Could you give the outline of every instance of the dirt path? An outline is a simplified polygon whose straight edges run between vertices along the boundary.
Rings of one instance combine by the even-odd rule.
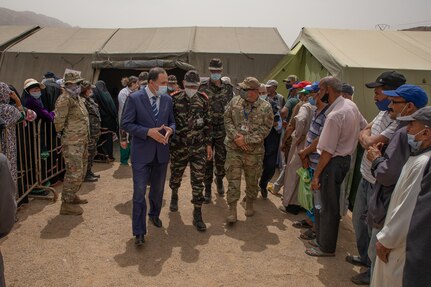
[[[20,211],[19,220],[11,234],[1,242],[1,246],[5,262],[5,274],[8,286],[179,286],[354,286],[348,279],[360,270],[345,262],[344,257],[349,253],[356,252],[350,217],[346,217],[341,224],[336,258],[313,258],[303,254],[308,244],[299,239],[299,230],[291,226],[292,220],[301,219],[306,215],[288,216],[278,211],[279,199],[271,195],[267,201],[260,198],[256,201],[256,216],[246,219],[239,205],[239,222],[231,228],[225,224],[227,209],[225,199],[213,196],[212,204],[203,206],[203,217],[208,227],[205,233],[198,233],[192,225],[191,189],[187,170],[181,187],[179,212],[171,213],[168,208],[170,191],[166,184],[164,205],[161,216],[164,228],[158,229],[150,224],[145,246],[139,249],[135,248],[131,232],[131,201],[132,191],[131,168],[112,164],[97,164],[95,169],[102,177],[97,184],[84,184],[81,194],[89,200],[83,216],[59,216],[60,202],[53,203],[36,199]]]

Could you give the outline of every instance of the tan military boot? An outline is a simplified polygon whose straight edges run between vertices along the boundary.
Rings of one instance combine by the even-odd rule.
[[[250,217],[254,215],[253,204],[253,199],[249,197],[247,197],[246,200],[246,207],[245,216]]]
[[[72,203],[71,201],[71,204],[87,204],[88,202],[88,200],[86,199],[82,199],[78,196],[76,195]]]
[[[237,206],[236,202],[234,203],[229,204],[229,214],[227,218],[227,222],[232,224],[233,223],[237,222]]]
[[[61,205],[60,214],[63,215],[80,215],[83,213],[83,209],[79,205],[68,203],[63,202]]]

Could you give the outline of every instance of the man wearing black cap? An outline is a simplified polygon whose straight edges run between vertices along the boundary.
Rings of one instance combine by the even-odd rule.
[[[371,172],[371,162],[367,159],[366,152],[362,158],[360,170],[362,178],[357,190],[352,217],[352,222],[354,227],[356,238],[357,248],[359,252],[359,256],[348,255],[345,260],[352,264],[368,267],[366,271],[352,277],[351,280],[356,284],[369,284],[371,270],[369,269],[371,263],[368,257],[368,249],[371,235],[367,222],[365,221],[368,208],[368,201],[371,195],[376,180]],[[386,90],[393,90],[404,84],[406,80],[404,76],[394,71],[389,71],[383,73],[377,77],[376,81],[366,84],[366,88],[374,88],[374,100],[376,105],[380,112],[366,128],[362,130],[359,137],[359,141],[363,148],[366,149],[375,144],[387,144],[391,139],[398,125],[398,123],[390,117],[388,110],[390,101],[389,97],[382,93]]]
[[[169,184],[172,191],[170,207],[170,211],[174,212],[178,210],[178,191],[180,187],[185,168],[190,162],[190,175],[192,190],[192,202],[194,206],[193,219],[193,225],[200,231],[206,231],[206,226],[202,218],[201,206],[204,201],[203,191],[204,187],[205,169],[206,160],[212,159],[212,151],[210,134],[211,128],[211,123],[209,115],[209,105],[207,95],[198,91],[200,80],[199,74],[195,70],[190,70],[185,75],[183,83],[185,89],[173,97],[172,96],[174,117],[176,121],[176,132],[172,139],[170,146],[171,162],[171,176]]]
[[[224,144],[224,140],[226,133],[224,123],[224,113],[227,105],[233,97],[233,89],[232,85],[221,81],[223,69],[223,65],[221,60],[217,58],[213,58],[210,62],[209,66],[210,78],[208,81],[203,81],[199,89],[201,91],[208,95],[210,106],[210,117],[212,125],[211,139],[214,152],[214,160],[207,161],[205,180],[205,203],[209,203],[211,200],[211,187],[213,176],[214,164],[215,168],[214,174],[216,175],[215,182],[217,186],[217,191],[219,195],[224,195],[223,179],[225,175],[225,171],[224,167],[226,158],[226,150]]]
[[[368,202],[368,211],[366,217],[368,223],[372,229],[368,252],[369,259],[371,260],[371,271],[376,260],[376,243],[377,239],[376,235],[380,232],[384,224],[391,196],[397,182],[401,174],[402,168],[409,158],[411,150],[408,141],[406,122],[400,122],[395,133],[384,151],[383,151],[379,145],[374,145],[368,148],[367,154],[367,158],[371,163],[371,170],[372,174],[376,180]],[[403,116],[411,115],[420,108],[425,107],[428,102],[428,96],[419,86],[405,84],[392,91],[384,91],[384,94],[390,97],[389,114],[392,119]]]
[[[371,286],[402,286],[406,251],[406,240],[409,227],[413,212],[421,187],[421,183],[424,173],[426,167],[431,155],[431,107],[424,107],[410,116],[401,117],[397,120],[409,123],[407,129],[408,143],[411,149],[411,153],[401,172],[400,176],[392,194],[382,230],[377,234],[376,251],[378,258],[375,265]]]

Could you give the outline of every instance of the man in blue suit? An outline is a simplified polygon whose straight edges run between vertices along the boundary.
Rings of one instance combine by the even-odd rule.
[[[174,133],[175,125],[172,102],[171,98],[167,93],[167,74],[165,70],[161,68],[154,68],[149,71],[147,87],[131,94],[128,98],[124,108],[120,127],[132,136],[131,151],[131,157],[134,187],[132,221],[133,235],[136,237],[135,244],[139,246],[143,244],[146,233],[146,219],[147,207],[145,198],[147,183],[150,185],[149,200],[150,201],[149,220],[157,227],[162,227],[162,223],[159,217],[161,209],[167,168],[169,157],[169,148],[168,141],[170,136]]]

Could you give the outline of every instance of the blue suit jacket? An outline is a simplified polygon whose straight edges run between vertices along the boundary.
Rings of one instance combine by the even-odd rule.
[[[132,163],[137,163],[144,164],[152,162],[157,154],[157,161],[160,163],[165,163],[169,161],[169,144],[164,145],[147,136],[148,130],[163,125],[170,127],[175,133],[175,122],[173,112],[173,106],[171,97],[167,94],[161,95],[159,109],[158,120],[156,121],[153,113],[148,95],[145,90],[140,90],[129,95],[124,108],[121,121],[121,128],[132,135],[131,154],[131,159]]]

